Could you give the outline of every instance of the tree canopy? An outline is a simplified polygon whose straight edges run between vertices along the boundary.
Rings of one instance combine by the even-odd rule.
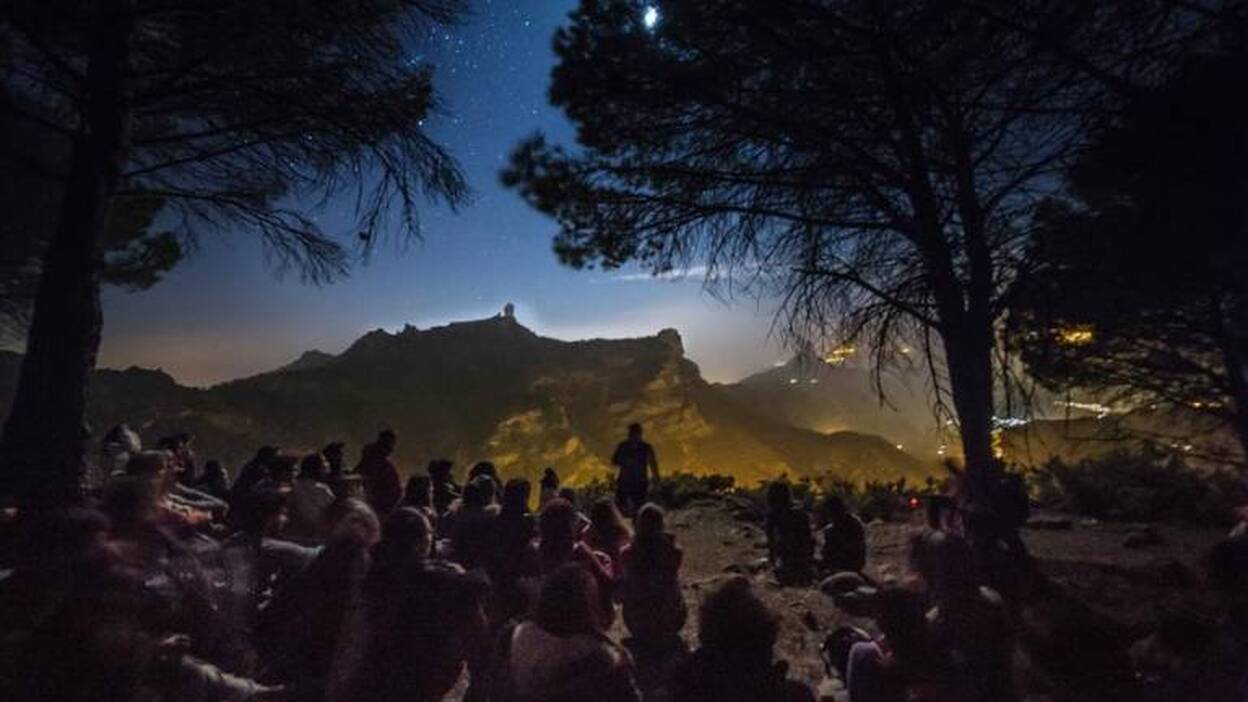
[[[503,179],[559,223],[554,250],[570,266],[615,266],[634,259],[656,273],[700,260],[716,279],[730,279],[781,296],[789,339],[867,340],[878,367],[895,359],[902,346],[922,347],[935,379],[938,407],[958,422],[967,461],[974,469],[989,464],[994,393],[998,329],[1014,284],[1027,265],[1030,219],[1038,203],[1059,189],[1065,167],[1086,142],[1091,128],[1119,107],[1123,86],[1147,82],[1161,72],[1174,51],[1204,34],[1198,14],[1181,12],[1169,3],[1107,3],[1023,2],[1005,17],[992,5],[972,2],[809,0],[763,5],[725,0],[685,0],[663,3],[660,20],[646,23],[642,4],[626,0],[584,0],[554,41],[559,58],[549,95],[577,125],[578,150],[568,150],[537,135],[518,147]]]
[[[1225,97],[1242,87],[1247,56],[1240,38],[1235,45],[1189,57],[1180,72],[1164,85],[1139,96],[1070,171],[1070,191],[1044,205],[1034,244],[1035,269],[1020,286],[1010,323],[1011,338],[1031,374],[1054,389],[1081,388],[1095,391],[1127,407],[1159,406],[1209,416],[1235,431],[1248,450],[1248,278],[1248,107]]]
[[[0,68],[5,111],[62,139],[66,159],[49,163],[41,144],[6,143],[3,158],[61,183],[54,232],[42,253],[40,276],[18,390],[0,442],[0,469],[8,489],[62,496],[76,493],[86,435],[82,422],[87,378],[95,359],[102,324],[98,292],[109,224],[144,216],[142,207],[126,210],[126,200],[163,204],[157,223],[187,242],[209,231],[256,234],[278,270],[295,269],[309,281],[330,281],[348,272],[354,251],[367,255],[391,230],[403,236],[418,236],[418,205],[425,199],[455,206],[466,197],[466,186],[453,159],[424,133],[423,120],[437,107],[430,66],[414,57],[431,29],[454,21],[464,8],[461,0],[90,0],[15,0],[0,7]],[[317,224],[316,207],[343,203],[355,222],[344,232],[326,232]]]

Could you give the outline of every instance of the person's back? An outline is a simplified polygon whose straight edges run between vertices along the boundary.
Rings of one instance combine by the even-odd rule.
[[[821,566],[828,572],[854,571],[859,573],[865,567],[866,555],[865,529],[858,517],[848,512],[841,502],[838,508],[830,499],[829,510],[830,520],[821,533],[823,540],[821,552]]]
[[[493,510],[488,508],[485,484],[490,478],[482,476],[469,483],[465,488],[460,510],[455,515],[451,537],[453,560],[469,570],[485,566],[489,559],[495,534],[493,525],[497,515]]]
[[[618,468],[615,500],[621,511],[628,515],[633,515],[646,501],[648,497],[650,473],[653,470],[656,481],[658,477],[658,464],[654,448],[642,439],[642,429],[640,424],[635,423],[628,426],[628,438],[617,445],[612,457],[612,464]]]
[[[813,574],[814,549],[815,545],[809,516],[792,504],[791,488],[784,482],[776,482],[769,485],[767,498],[769,507],[765,527],[767,536],[769,557],[775,573],[782,582],[798,582],[809,580]]]
[[[375,442],[365,446],[362,452],[362,457],[357,469],[362,478],[366,500],[379,517],[385,517],[397,506],[402,497],[402,486],[397,469],[390,458],[395,442],[394,432],[382,431]]]
[[[683,561],[683,552],[675,543],[675,536],[664,531],[663,512],[657,505],[647,504],[638,513],[636,539],[621,553],[621,573],[617,593],[622,605],[623,619],[635,643],[642,646],[661,647],[674,643],[687,618],[687,611],[679,579],[679,571]]]
[[[406,566],[395,588],[371,595],[367,607],[370,633],[359,671],[354,680],[350,697],[361,702],[440,700],[453,688],[473,654],[480,646],[486,634],[486,624],[482,604],[487,587],[484,581],[472,577],[457,565],[437,560],[419,560]]]
[[[627,651],[608,637],[598,616],[596,604],[599,595],[594,577],[578,564],[569,563],[556,570],[544,581],[532,621],[524,621],[506,634],[501,655],[504,661],[498,696],[511,702],[572,702],[582,700],[602,700],[610,702],[638,702],[640,698],[633,677],[632,661]]]
[[[673,701],[678,702],[753,702],[760,700],[780,702],[813,702],[815,696],[807,686],[787,678],[788,663],[773,661],[773,650],[779,631],[778,619],[754,593],[748,579],[738,576],[728,580],[705,599],[699,614],[699,638],[701,646],[677,671],[673,678]]]

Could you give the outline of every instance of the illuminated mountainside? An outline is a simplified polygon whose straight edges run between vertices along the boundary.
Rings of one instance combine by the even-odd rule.
[[[314,352],[281,369],[205,389],[184,388],[158,370],[97,371],[91,393],[90,420],[98,433],[126,418],[150,441],[178,430],[194,431],[200,458],[219,457],[235,468],[263,443],[274,443],[293,450],[312,449],[331,439],[347,440],[351,457],[384,426],[394,427],[400,437],[396,460],[405,472],[417,471],[433,456],[453,457],[459,466],[488,457],[505,473],[535,476],[548,464],[575,482],[607,475],[610,453],[630,421],[642,421],[666,471],[730,474],[747,483],[783,474],[808,475],[830,472],[852,479],[922,477],[926,466],[885,439],[855,432],[822,433],[798,427],[754,407],[750,399],[703,380],[696,365],[684,357],[680,336],[672,329],[646,338],[566,342],[538,336],[507,315],[424,330],[408,327],[397,333],[370,331],[337,357]],[[10,397],[16,373],[16,356],[0,363],[0,397]]]
[[[907,452],[926,460],[935,460],[941,443],[922,375],[918,373],[886,374],[883,379],[886,403],[881,402],[870,371],[850,364],[830,364],[812,356],[798,356],[784,364],[750,376],[736,383],[723,386],[724,391],[766,415],[795,426],[823,433],[850,430],[880,436],[903,446]]]

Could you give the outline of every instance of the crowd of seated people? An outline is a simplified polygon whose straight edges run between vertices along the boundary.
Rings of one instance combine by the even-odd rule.
[[[13,700],[283,700],[315,702],[433,701],[458,693],[470,701],[525,702],[662,699],[678,702],[813,701],[815,691],[789,674],[789,663],[776,657],[782,622],[747,576],[721,578],[707,587],[696,615],[696,639],[685,638],[688,611],[681,576],[685,552],[667,528],[663,508],[650,502],[626,520],[611,499],[596,500],[582,513],[577,493],[548,469],[536,494],[528,479],[503,477],[489,461],[472,465],[461,487],[451,462],[439,459],[403,484],[393,458],[398,436],[386,430],[363,449],[356,469],[348,468],[342,442],[300,455],[266,445],[230,480],[218,461],[197,474],[191,436],[176,434],[145,451],[137,433],[123,426],[107,434],[100,456],[109,480],[84,505],[17,514],[0,584],[0,686]],[[986,584],[976,546],[956,531],[930,527],[912,537],[907,580],[880,586],[866,576],[866,530],[842,499],[828,496],[812,516],[795,503],[787,482],[768,485],[766,531],[775,587],[804,586],[822,575],[852,596],[873,632],[851,630],[837,656],[842,702],[908,702],[1135,699],[1245,702],[1248,685],[1248,535],[1239,533],[1216,548],[1209,562],[1211,580],[1225,600],[1225,620],[1201,627],[1175,618],[1130,651],[1098,616],[1037,576],[1005,596]],[[641,669],[656,659],[666,661],[657,680]]]

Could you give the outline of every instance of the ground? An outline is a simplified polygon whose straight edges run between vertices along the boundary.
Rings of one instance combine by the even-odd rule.
[[[1225,531],[1155,525],[1161,543],[1134,549],[1123,548],[1123,540],[1141,525],[1101,522],[1046,513],[1040,520],[1069,523],[1069,530],[1025,529],[1024,539],[1045,574],[1062,584],[1075,596],[1142,636],[1161,613],[1183,608],[1210,616],[1214,611],[1214,599],[1202,583],[1200,559]],[[682,579],[690,613],[683,639],[693,647],[697,640],[697,609],[702,597],[718,582],[739,572],[753,579],[761,596],[783,618],[777,656],[789,660],[792,676],[825,691],[837,689],[835,681],[827,681],[818,648],[827,634],[845,623],[871,630],[870,621],[846,615],[815,587],[795,588],[777,586],[764,566],[766,548],[762,525],[730,498],[709,498],[668,514],[668,526],[685,552]],[[908,535],[920,526],[917,512],[910,521],[868,524],[868,574],[880,581],[904,578]],[[618,617],[612,635],[622,640],[627,634]]]

